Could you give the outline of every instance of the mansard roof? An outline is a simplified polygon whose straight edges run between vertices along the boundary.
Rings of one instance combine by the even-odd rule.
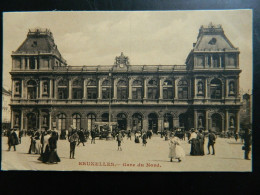
[[[214,25],[211,23],[207,26],[201,26],[198,37],[197,36],[197,41],[194,46],[194,51],[223,51],[234,50],[238,50],[238,48],[235,48],[231,42],[230,42],[226,36],[225,37],[224,31],[221,25]]]
[[[25,40],[15,52],[12,53],[15,54],[30,54],[47,53],[47,54],[51,53],[55,55],[60,59],[65,62],[65,61],[62,57],[58,49],[56,43],[55,45],[54,39],[52,33],[49,29],[45,29],[37,28],[35,29],[29,29],[29,31]]]

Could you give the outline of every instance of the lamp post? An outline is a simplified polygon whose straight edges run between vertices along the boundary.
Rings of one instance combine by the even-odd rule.
[[[112,77],[111,79],[112,74],[113,73],[109,72],[110,89],[109,96],[109,115],[108,119],[109,117],[109,122],[108,126],[109,126],[108,134],[106,139],[109,140],[113,139],[112,138],[111,131],[112,131],[111,124],[111,101],[112,87]]]

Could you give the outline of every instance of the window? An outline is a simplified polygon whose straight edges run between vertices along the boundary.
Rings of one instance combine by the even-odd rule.
[[[221,99],[222,97],[222,92],[221,81],[218,79],[214,79],[211,81],[210,88],[211,99]]]
[[[82,81],[78,79],[77,79],[73,81],[72,86],[72,98],[75,99],[82,99],[83,92],[82,91]]]
[[[61,130],[66,130],[66,118],[65,114],[62,114],[58,115],[58,128],[56,129]]]
[[[74,114],[73,117],[73,126],[77,128],[75,129],[80,129],[81,127],[81,116],[78,114]]]
[[[230,82],[229,83],[229,95],[234,95],[235,93],[235,91],[234,86],[235,86],[233,81],[232,81]]]
[[[135,80],[134,82],[133,80],[132,91],[132,99],[138,99],[138,100],[142,99],[142,81],[140,80]]]
[[[58,83],[58,99],[67,99],[68,97],[68,81],[65,79],[61,79]]]
[[[90,130],[94,129],[94,125],[96,124],[94,124],[96,120],[96,116],[94,114],[90,114],[87,116],[88,120],[88,130]]]
[[[29,69],[35,69],[35,61],[34,57],[31,57],[29,60]]]
[[[197,90],[197,94],[199,95],[203,95],[203,82],[199,81],[198,83]]]
[[[36,82],[32,80],[30,80],[29,82],[28,80],[27,86],[28,90],[27,95],[28,99],[36,99],[36,95],[37,87]]]
[[[219,59],[218,55],[213,55],[213,67],[219,67]]]
[[[110,99],[112,94],[111,95],[112,91],[111,86],[111,82],[109,80],[105,80],[102,84],[102,99]]]
[[[163,99],[173,99],[173,84],[171,80],[165,80],[163,84]]]
[[[21,88],[20,87],[20,83],[21,82],[17,81],[15,83],[15,87],[14,91],[15,89],[15,94],[19,95],[20,93]]]
[[[96,81],[94,80],[90,80],[87,84],[87,98],[90,99],[96,99],[97,97],[97,90]]]
[[[158,87],[158,83],[157,80],[153,79],[151,79],[148,83],[148,99],[158,99],[159,95]]]
[[[181,99],[188,99],[188,84],[186,80],[181,80],[180,82],[179,80],[178,87],[178,98]]]
[[[105,114],[102,114],[101,119],[102,117],[102,122],[109,122],[109,114],[107,113],[103,113]]]
[[[46,81],[44,81],[42,86],[43,88],[42,87],[43,95],[47,95],[48,93],[48,82]]]
[[[124,100],[128,98],[127,87],[127,82],[123,80],[119,80],[121,81],[118,81],[117,88],[117,99],[122,100]]]

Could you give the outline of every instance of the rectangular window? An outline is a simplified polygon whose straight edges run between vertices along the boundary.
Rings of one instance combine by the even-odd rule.
[[[73,89],[73,99],[82,99],[82,90],[80,89]]]
[[[198,57],[197,55],[197,66],[202,67],[203,67],[204,63],[204,56],[199,55]]]
[[[119,87],[121,88],[117,88],[117,99],[122,100],[128,99],[127,98],[127,88],[125,88]]]
[[[102,99],[110,99],[110,88],[102,88]]]
[[[67,99],[68,98],[67,93],[67,88],[59,88],[58,91],[58,99]]]
[[[158,99],[159,94],[158,93],[158,89],[156,88],[148,88],[148,99]]]
[[[88,88],[87,91],[87,98],[90,99],[96,99],[97,97],[97,89],[95,88]]]
[[[186,87],[179,87],[178,90],[178,98],[181,99],[188,99],[188,88]]]
[[[133,88],[132,93],[132,98],[135,99],[142,99],[142,88]]]
[[[163,91],[163,99],[173,99],[173,89],[171,88],[164,88]]]

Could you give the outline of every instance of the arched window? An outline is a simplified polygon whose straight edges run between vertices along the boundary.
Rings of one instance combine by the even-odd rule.
[[[128,95],[127,90],[128,92],[127,87],[127,82],[124,80],[119,80],[117,84],[117,99],[122,100],[123,100],[127,99]]]
[[[105,114],[102,114],[101,119],[102,117],[102,122],[109,122],[109,114],[107,113],[103,113]]]
[[[75,79],[72,84],[72,91],[73,99],[82,99],[83,92],[82,89],[83,89],[82,84],[82,80],[76,79]]]
[[[90,115],[89,113],[87,117],[88,121],[88,130],[90,130],[94,129],[94,124],[96,120],[96,116],[94,114],[90,113]]]
[[[28,92],[27,90],[28,99],[36,99],[37,90],[37,86],[35,81],[34,80],[30,80],[29,82],[28,80],[27,86]]]
[[[97,97],[97,85],[95,80],[90,80],[89,82],[88,80],[87,87],[87,98],[90,99],[96,99]]]
[[[165,80],[163,84],[163,99],[173,99],[173,82],[170,80]]]
[[[127,130],[127,118],[125,114],[123,113],[119,113],[117,116],[117,121],[119,130]]]
[[[102,87],[102,99],[110,99],[112,95],[111,82],[109,80],[105,80],[104,82],[103,80]]]
[[[222,85],[220,80],[215,78],[215,79],[212,80],[210,84],[210,89],[211,99],[221,99],[222,97]]]
[[[138,99],[138,100],[142,99],[142,92],[143,94],[142,90],[143,92],[142,87],[143,89],[142,85],[142,81],[140,80],[135,80],[134,82],[133,80],[132,91],[132,99]]]
[[[78,114],[74,114],[73,117],[73,126],[77,128],[75,129],[80,129],[81,127],[81,116]]]
[[[156,79],[151,79],[148,83],[148,99],[158,99],[159,95],[158,87],[158,83]]]
[[[66,130],[66,118],[65,114],[59,114],[58,117],[58,122],[57,129],[60,130]]]
[[[178,98],[181,99],[188,99],[188,82],[185,80],[180,80],[178,84]]]
[[[61,79],[58,83],[58,99],[67,99],[68,97],[68,80],[66,79]]]
[[[153,113],[152,113],[148,115],[148,129],[154,131],[152,132],[157,133],[158,129],[158,118],[157,114]]]

